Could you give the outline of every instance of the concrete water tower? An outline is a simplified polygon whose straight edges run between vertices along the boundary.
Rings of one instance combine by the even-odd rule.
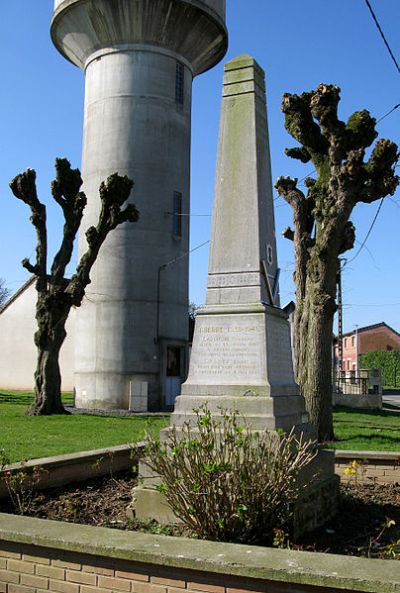
[[[190,192],[191,98],[193,78],[217,64],[226,52],[225,0],[56,0],[51,30],[52,40],[61,54],[86,73],[82,173],[88,204],[80,236],[80,253],[85,249],[85,229],[95,222],[99,209],[98,187],[113,172],[129,176],[135,183],[132,199],[140,211],[140,222],[114,230],[108,238],[96,264],[84,303],[77,313],[75,379],[77,407],[104,408],[160,409],[173,402],[185,373],[188,332],[188,264]],[[175,263],[165,268],[164,264],[176,259]]]

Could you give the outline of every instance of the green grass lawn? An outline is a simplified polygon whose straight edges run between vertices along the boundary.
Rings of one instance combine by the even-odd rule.
[[[32,393],[14,392],[6,392],[0,392],[0,449],[3,448],[11,462],[28,459],[56,455],[100,448],[139,441],[143,438],[146,430],[152,433],[158,433],[160,429],[168,425],[169,416],[155,417],[150,416],[132,417],[77,415],[41,417],[30,417],[23,415],[33,399]],[[63,399],[64,403],[72,403],[72,394],[64,394]]]
[[[395,412],[383,411],[359,411],[347,408],[336,408],[334,412],[334,425],[335,435],[338,440],[330,446],[336,449],[353,450],[400,451],[400,414]]]
[[[14,392],[0,393],[0,448],[4,448],[11,461],[15,461],[87,450],[128,443],[136,442],[142,439],[146,430],[152,433],[158,433],[160,429],[168,425],[169,416],[155,417],[150,416],[131,417],[79,415],[40,417],[30,417],[23,415],[33,399],[32,393]],[[364,412],[337,407],[334,412],[334,420],[335,434],[338,440],[329,445],[337,449],[354,450],[367,450],[400,451],[400,414],[393,412],[374,411]],[[64,403],[72,403],[72,394],[63,394]]]

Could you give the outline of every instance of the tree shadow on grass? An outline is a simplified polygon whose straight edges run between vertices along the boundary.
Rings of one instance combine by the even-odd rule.
[[[34,400],[34,396],[32,392],[16,392],[12,393],[0,392],[0,406],[2,403],[6,404],[21,405],[28,406],[32,404]],[[64,405],[71,405],[73,400],[73,396],[68,392],[62,393],[62,400]]]
[[[398,421],[397,425],[387,424],[378,424],[373,422],[365,421],[359,421],[356,423],[352,422],[354,421],[338,419],[335,422],[336,427],[341,427],[345,430],[350,430],[353,426],[355,430],[364,429],[369,431],[374,430],[377,432],[385,431],[390,432],[400,432],[400,424]]]
[[[337,449],[341,447],[337,447],[337,443],[348,443],[355,442],[357,443],[356,450],[358,450],[360,441],[366,442],[366,447],[369,451],[368,444],[370,442],[375,442],[384,447],[393,447],[393,445],[397,445],[397,448],[400,452],[400,440],[398,436],[396,437],[385,434],[375,433],[371,434],[371,435],[359,433],[356,433],[351,435],[335,439],[335,445]],[[393,452],[393,449],[388,449],[389,452]]]
[[[25,393],[14,394],[0,393],[0,404],[5,403],[17,405],[22,405],[29,406],[33,401],[33,394]]]
[[[385,418],[396,418],[398,421],[398,414],[395,412],[384,410],[366,410],[343,407],[344,406],[338,406],[334,408],[334,413],[345,413],[351,416],[354,415],[358,416],[361,415],[366,416],[370,416],[374,418],[378,417]],[[340,419],[341,422],[345,420]]]

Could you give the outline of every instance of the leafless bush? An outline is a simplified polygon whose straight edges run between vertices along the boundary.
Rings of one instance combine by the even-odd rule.
[[[167,439],[161,443],[151,436],[147,437],[146,464],[162,479],[158,489],[163,494],[177,517],[202,539],[252,543],[273,541],[274,529],[290,529],[295,503],[303,489],[297,480],[299,473],[315,456],[315,445],[296,437],[293,432],[288,435],[253,431],[238,413],[221,410],[220,416],[214,417],[206,406],[195,411],[197,416],[195,425],[185,422],[181,428],[171,427]]]

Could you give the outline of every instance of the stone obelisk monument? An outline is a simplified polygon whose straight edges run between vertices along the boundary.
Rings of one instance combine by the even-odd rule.
[[[75,371],[76,403],[78,407],[101,408],[127,408],[132,404],[135,411],[149,410],[158,410],[172,403],[177,392],[171,393],[186,375],[185,357],[188,339],[188,267],[190,194],[190,159],[192,84],[194,77],[211,68],[221,60],[227,50],[227,32],[225,24],[225,0],[55,0],[51,31],[53,41],[59,52],[85,72],[85,97],[82,172],[88,202],[80,234],[80,253],[86,249],[85,230],[96,221],[100,205],[98,189],[101,182],[114,172],[130,177],[135,183],[131,198],[140,212],[140,220],[134,225],[123,225],[108,237],[94,267],[86,299],[77,313]],[[173,368],[167,367],[173,358]]]
[[[218,415],[221,409],[239,411],[254,430],[289,431],[293,429],[313,439],[315,431],[309,423],[304,400],[294,379],[291,353],[289,324],[285,313],[279,308],[278,275],[267,120],[264,72],[252,57],[243,55],[225,65],[221,120],[206,304],[197,314],[188,380],[182,386],[170,423],[178,427],[195,416],[194,409],[205,403],[214,415]],[[300,478],[307,484],[313,474],[319,476],[296,509],[295,520],[300,531],[312,529],[325,521],[334,513],[337,483],[334,473],[334,452],[320,452]],[[134,511],[139,519],[155,519],[163,523],[173,522],[175,517],[160,493],[150,487],[157,483],[142,462],[139,473],[149,481],[134,490]]]
[[[293,425],[308,431],[304,401],[294,380],[291,354],[289,325],[285,313],[279,308],[278,275],[264,73],[252,57],[244,55],[226,64],[225,68],[221,119],[206,304],[197,314],[189,375],[176,402],[172,423],[179,424],[197,407],[207,401],[212,411],[217,412],[218,407],[233,408],[241,412],[255,429],[279,429],[290,430]]]

